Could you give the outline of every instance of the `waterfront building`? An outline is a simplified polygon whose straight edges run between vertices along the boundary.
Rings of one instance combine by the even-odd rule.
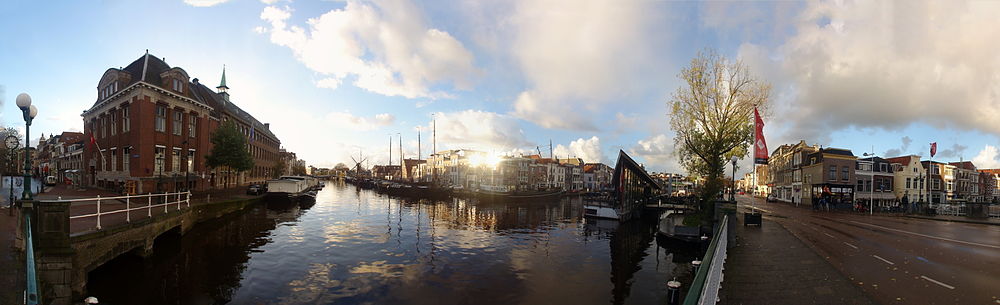
[[[982,195],[979,190],[979,173],[974,164],[970,161],[964,161],[960,162],[952,162],[948,164],[954,167],[953,194],[949,197],[950,201],[979,202],[983,200]]]
[[[930,199],[930,203],[942,203],[950,197],[951,190],[949,186],[953,183],[952,168],[954,167],[940,162],[926,160],[921,162],[922,166],[928,170],[928,179]]]
[[[805,156],[801,170],[803,190],[802,196],[803,204],[811,205],[819,203],[822,198],[831,206],[850,204],[854,202],[854,190],[857,180],[855,171],[857,158],[850,150],[835,148],[819,148],[818,150]]]
[[[403,162],[401,177],[403,180],[411,182],[420,182],[420,179],[418,175],[418,167],[423,164],[427,164],[427,160],[408,159],[404,159]]]
[[[875,207],[890,207],[898,205],[896,196],[893,191],[894,179],[892,163],[886,159],[878,157],[869,157],[856,160],[855,174],[857,182],[855,188],[855,201],[866,207],[872,205]]]
[[[614,180],[617,200],[613,203],[620,220],[624,220],[631,219],[639,215],[645,207],[646,202],[656,194],[661,188],[659,184],[646,172],[644,168],[637,163],[623,151],[620,150],[618,159],[616,163],[612,181]]]
[[[224,185],[234,186],[267,180],[279,159],[278,151],[280,142],[266,123],[262,123],[230,101],[224,70],[220,84],[215,92],[199,82],[197,78],[191,79],[184,69],[171,66],[161,59],[147,53],[123,68],[109,68],[97,83],[97,98],[93,106],[83,112],[84,138],[89,140],[83,155],[86,172],[85,185],[137,193],[190,189],[201,190]],[[255,162],[251,170],[237,174],[225,168],[209,168],[205,163],[205,157],[211,150],[210,136],[221,124],[231,120],[248,140],[248,149]]]
[[[927,172],[921,162],[920,156],[912,155],[895,157],[886,159],[891,165],[893,169],[893,196],[902,202],[905,197],[907,202],[925,202],[927,193],[926,183],[926,179]]]
[[[993,203],[1000,201],[1000,169],[980,169],[981,176],[980,180],[983,185],[982,190],[984,190],[984,201],[995,202]]]
[[[610,181],[613,174],[613,169],[610,167],[602,163],[586,163],[583,168],[585,178],[585,188],[589,191],[602,191],[610,189]]]
[[[996,174],[991,173],[980,170],[978,171],[979,177],[979,189],[981,198],[980,202],[995,202],[997,197],[996,198],[997,179]]]
[[[770,189],[771,197],[779,201],[795,203],[801,203],[803,198],[803,172],[802,168],[806,162],[804,161],[806,155],[813,154],[821,149],[816,145],[808,146],[804,140],[798,143],[794,144],[784,144],[775,149],[769,158],[767,166],[764,170],[768,172],[766,176],[767,185]]]

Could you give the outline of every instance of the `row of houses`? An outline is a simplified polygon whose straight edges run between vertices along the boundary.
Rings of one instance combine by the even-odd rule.
[[[97,83],[97,96],[92,106],[82,112],[83,132],[65,132],[40,139],[34,164],[36,173],[64,183],[136,193],[183,190],[203,190],[225,186],[237,186],[261,182],[291,172],[297,166],[304,166],[303,161],[281,147],[281,142],[271,130],[269,123],[263,123],[230,100],[224,68],[219,86],[212,90],[196,78],[191,78],[184,69],[172,66],[147,52],[123,68],[108,68]],[[232,121],[247,140],[247,148],[255,163],[249,171],[237,172],[224,168],[209,168],[205,161],[212,148],[210,137],[223,123]]]
[[[920,156],[913,155],[884,158],[868,154],[857,156],[849,149],[826,148],[801,142],[782,145],[773,151],[767,164],[759,166],[754,173],[747,173],[737,187],[761,196],[767,196],[776,200],[793,203],[811,204],[821,199],[836,203],[872,202],[877,206],[894,206],[901,202],[928,202],[936,203],[959,202],[990,202],[1000,200],[1000,169],[979,169],[970,161],[946,162],[922,160]]]
[[[543,158],[538,155],[504,156],[495,156],[483,151],[463,149],[436,152],[428,160],[408,159],[402,160],[402,165],[375,165],[372,170],[372,176],[381,179],[426,183],[435,183],[443,186],[477,190],[483,190],[507,192],[512,191],[527,191],[549,189],[560,189],[568,191],[601,191],[610,189],[613,169],[602,163],[587,163],[579,158]]]

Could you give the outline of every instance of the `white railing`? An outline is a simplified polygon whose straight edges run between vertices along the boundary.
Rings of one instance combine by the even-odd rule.
[[[719,293],[723,279],[724,264],[727,257],[728,239],[728,214],[722,218],[720,225],[720,232],[716,237],[718,242],[716,247],[710,251],[715,251],[711,261],[703,289],[702,296],[699,301],[699,304],[716,304],[719,299]]]
[[[147,210],[147,217],[152,217],[152,212],[155,207],[158,211],[162,206],[164,214],[168,213],[171,206],[176,205],[176,210],[180,210],[182,206],[186,207],[190,207],[190,202],[191,192],[185,192],[165,193],[134,195],[130,195],[111,197],[104,197],[98,196],[94,198],[66,199],[59,198],[57,202],[69,202],[71,211],[74,205],[79,206],[87,202],[96,202],[96,213],[69,216],[70,220],[92,217],[96,217],[96,229],[99,230],[102,228],[101,216],[121,213],[125,213],[126,217],[126,223],[131,223],[131,211],[140,210]],[[106,211],[102,211],[102,204],[108,204],[109,201],[120,201],[125,200],[125,208]],[[154,197],[156,202],[161,202],[154,205]],[[114,202],[115,206],[120,202]]]
[[[965,205],[944,204],[936,205],[936,214],[941,215],[960,216],[964,216],[967,214],[966,211],[967,209]]]

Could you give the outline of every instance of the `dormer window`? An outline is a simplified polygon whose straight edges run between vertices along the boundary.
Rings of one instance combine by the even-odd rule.
[[[172,79],[172,86],[173,90],[179,92],[183,92],[183,83],[181,80],[177,79]]]
[[[101,89],[99,98],[104,99],[114,94],[118,89],[117,82],[113,82]]]

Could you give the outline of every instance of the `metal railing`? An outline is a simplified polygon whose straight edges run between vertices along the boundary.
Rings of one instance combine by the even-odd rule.
[[[935,213],[939,215],[958,216],[967,216],[967,205],[943,204],[938,204],[934,206]]]
[[[992,218],[1000,218],[1000,205],[994,205],[996,204],[988,206],[988,216]]]
[[[727,257],[728,237],[727,239],[729,215],[724,215],[722,219],[719,223],[720,228],[714,236],[705,255],[702,260],[703,265],[699,267],[692,284],[683,302],[684,305],[707,304],[716,304],[719,300],[719,292],[723,278],[723,273],[725,261]]]
[[[154,208],[158,209],[162,206],[164,214],[168,213],[171,206],[176,204],[176,210],[180,210],[182,206],[186,207],[190,207],[191,192],[187,191],[185,192],[165,193],[117,196],[113,197],[102,197],[98,196],[94,198],[68,199],[65,200],[60,197],[58,202],[69,202],[71,209],[74,205],[79,206],[87,202],[96,202],[96,212],[87,214],[69,216],[70,220],[80,219],[92,217],[96,217],[96,229],[101,231],[102,227],[101,216],[108,215],[120,213],[125,213],[126,217],[126,223],[131,223],[131,211],[142,210],[147,210],[146,217],[152,217]],[[126,206],[122,209],[102,210],[102,204],[111,203],[118,206],[123,199]]]
[[[30,215],[25,215],[26,231],[25,230],[26,278],[26,288],[24,292],[24,304],[30,305],[34,305],[38,304],[40,300],[38,291],[33,244],[33,240],[31,228],[31,220]]]

